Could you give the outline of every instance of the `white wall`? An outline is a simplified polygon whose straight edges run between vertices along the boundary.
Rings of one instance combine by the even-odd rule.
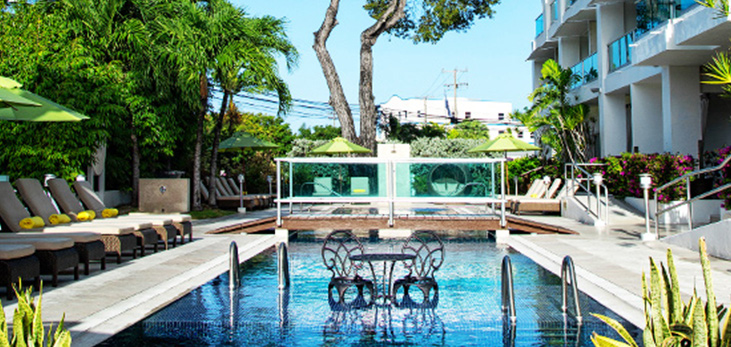
[[[687,154],[697,156],[698,148],[698,141],[701,137],[700,94],[700,75],[698,66],[665,66],[662,70],[663,149],[663,151],[671,153]]]
[[[599,97],[600,119],[600,135],[602,139],[601,148],[601,155],[604,156],[618,155],[627,151],[626,145],[627,143],[627,123],[625,94],[604,94]]]
[[[662,112],[662,95],[659,84],[651,83],[639,83],[630,85],[631,102],[632,106],[632,140],[633,146],[638,146],[641,153],[654,153],[663,151]]]
[[[710,99],[705,142],[705,146],[706,150],[712,150],[731,145],[731,99],[725,98],[716,94],[711,94]]]

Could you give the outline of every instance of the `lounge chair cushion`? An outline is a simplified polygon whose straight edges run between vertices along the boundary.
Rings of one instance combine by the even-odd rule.
[[[15,192],[10,182],[1,181],[0,184],[0,216],[11,230],[15,232],[23,230],[20,225],[20,221],[31,216],[14,194]]]
[[[90,183],[86,181],[75,181],[73,184],[74,189],[76,192],[79,198],[88,209],[93,210],[99,214],[103,214],[103,212],[106,207],[99,197],[95,194],[92,188]]]
[[[135,230],[135,228],[131,226],[100,225],[99,225],[90,223],[86,225],[80,225],[76,224],[54,227],[42,229],[46,233],[54,233],[77,232],[88,231],[98,233],[104,235],[125,235],[132,234]]]
[[[35,253],[35,249],[32,245],[26,244],[0,244],[0,260],[9,260],[22,258],[31,255]]]
[[[44,190],[41,184],[37,179],[26,178],[22,178],[15,181],[15,184],[20,194],[32,213],[43,218],[47,225],[51,225],[49,217],[54,214],[58,214],[59,212],[54,205]]]
[[[12,238],[8,239],[4,238],[0,238],[0,244],[29,244],[36,248],[36,250],[45,251],[52,251],[65,249],[70,248],[74,246],[74,242],[71,238],[53,237],[40,237],[38,238]]]
[[[67,182],[63,179],[56,178],[48,181],[48,187],[54,199],[57,203],[62,211],[73,217],[84,210],[81,204],[71,190]]]
[[[76,242],[81,243],[85,243],[97,241],[101,240],[101,236],[99,233],[89,232],[61,232],[53,233],[39,232],[35,231],[35,232],[7,233],[0,233],[0,240],[5,239],[20,239],[27,238],[58,237],[69,238]]]
[[[141,220],[131,219],[99,219],[89,223],[84,223],[89,225],[89,228],[93,228],[97,226],[108,226],[127,227],[131,227],[135,230],[141,230],[148,229],[152,228],[153,224],[154,223]],[[170,220],[168,224],[173,223]]]
[[[193,221],[192,220],[191,216],[186,214],[153,214],[138,212],[133,212],[128,214],[128,216],[137,216],[145,218],[166,218],[170,219],[174,222],[180,223]]]

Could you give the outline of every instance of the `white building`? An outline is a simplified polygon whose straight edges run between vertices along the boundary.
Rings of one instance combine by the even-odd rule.
[[[379,111],[383,117],[394,116],[403,124],[410,123],[421,124],[432,122],[450,127],[459,122],[467,120],[477,120],[487,125],[489,130],[489,137],[494,138],[503,132],[511,131],[514,136],[532,144],[533,139],[528,129],[519,122],[510,118],[513,104],[506,102],[500,102],[477,100],[465,98],[457,98],[456,106],[453,98],[444,99],[410,98],[402,99],[398,96],[393,96],[385,103],[379,105]]]
[[[548,59],[557,60],[562,67],[570,67],[585,78],[574,90],[578,102],[589,105],[592,117],[597,120],[596,133],[597,155],[605,156],[636,150],[644,153],[663,152],[688,154],[697,157],[701,146],[707,151],[731,144],[731,100],[722,98],[720,88],[701,83],[704,64],[708,63],[717,51],[724,51],[729,47],[731,35],[731,18],[719,17],[715,11],[698,5],[692,0],[541,0],[543,11],[536,20],[536,34],[529,59],[534,63],[534,86],[538,87],[541,65]]]

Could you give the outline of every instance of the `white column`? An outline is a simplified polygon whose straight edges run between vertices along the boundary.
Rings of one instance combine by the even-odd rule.
[[[662,96],[661,85],[656,83],[630,84],[632,123],[632,145],[638,147],[641,153],[657,153],[663,151],[663,133]]]
[[[602,94],[599,98],[599,104],[600,116],[599,121],[601,144],[601,155],[604,156],[618,155],[626,151],[627,135],[627,124],[625,94]]]
[[[701,138],[700,91],[700,74],[698,66],[662,66],[662,101],[663,123],[663,148],[664,152],[686,154],[697,156],[698,147],[697,143]]]
[[[562,67],[567,68],[572,67],[580,61],[580,40],[575,37],[562,37],[559,39],[558,54],[558,62]]]

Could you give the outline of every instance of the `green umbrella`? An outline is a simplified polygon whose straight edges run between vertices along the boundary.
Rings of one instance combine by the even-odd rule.
[[[540,150],[540,148],[515,138],[509,133],[503,133],[494,139],[490,140],[483,144],[469,150],[468,153],[491,152],[503,152],[505,157],[507,158],[507,152]],[[506,165],[505,176],[507,180],[508,175]],[[507,185],[507,186],[509,195],[509,185]]]
[[[272,149],[280,146],[268,141],[259,139],[246,132],[236,132],[230,137],[224,140],[219,144],[218,148],[220,152],[231,152],[242,151],[247,148],[255,150]],[[242,164],[242,174],[245,174],[245,160]],[[243,188],[245,191],[245,180],[243,183]],[[242,206],[243,202],[241,202]]]
[[[0,76],[0,88],[5,88],[9,89],[14,88],[20,88],[22,85],[16,81],[12,79],[6,77]]]
[[[348,153],[346,154],[355,153],[371,153],[371,150],[353,143],[341,137],[337,137],[327,143],[312,150],[310,153],[315,154],[331,154]]]
[[[10,107],[0,108],[0,119],[4,120],[17,121],[51,122],[78,121],[90,118],[38,95],[25,90],[16,88],[10,89],[4,89],[0,88],[0,91],[5,91],[10,95],[31,101],[35,106],[24,106],[16,103]]]

